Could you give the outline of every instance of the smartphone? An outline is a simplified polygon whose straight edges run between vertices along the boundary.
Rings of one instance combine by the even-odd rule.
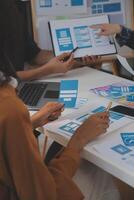
[[[127,107],[120,105],[113,107],[109,110],[112,111],[113,111],[123,114],[134,117],[134,109],[132,108]]]

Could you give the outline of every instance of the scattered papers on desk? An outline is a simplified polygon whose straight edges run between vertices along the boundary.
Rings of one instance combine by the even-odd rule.
[[[119,55],[117,55],[117,58],[121,64],[130,74],[134,75],[134,71],[131,67],[127,61],[127,59],[126,58]]]
[[[125,82],[120,82],[109,85],[103,86],[104,87],[99,87],[89,90],[92,91],[94,93],[107,98],[115,101],[121,104],[123,104],[130,107],[134,108],[134,84],[130,83],[132,82],[127,82],[123,81]]]
[[[117,134],[113,134],[111,139],[108,139],[100,143],[93,146],[93,147],[98,153],[102,154],[102,156],[110,160],[114,164],[118,164],[124,168],[125,167],[130,168],[128,169],[134,170],[134,145],[129,146],[125,144],[122,138],[122,134],[118,133]],[[134,138],[131,141],[131,143],[134,142]],[[125,134],[129,135],[129,133],[127,133]],[[128,138],[130,136],[127,136],[127,137]],[[134,134],[132,135],[134,136]]]
[[[62,134],[65,134],[69,136],[72,136],[78,127],[91,115],[96,113],[105,111],[106,109],[105,105],[101,105],[101,107],[99,103],[93,103],[95,104],[87,105],[77,110],[70,114],[65,116],[63,120],[58,120],[57,122],[53,122],[47,125],[45,125],[45,129],[46,129],[49,131]],[[110,126],[108,129],[107,133],[110,132],[114,131],[134,121],[131,119],[122,114],[111,111],[110,112]]]
[[[88,98],[84,98],[78,97],[80,98],[77,98],[75,107],[73,108],[78,109],[86,104],[87,104],[88,100]]]
[[[129,147],[134,146],[134,132],[126,132],[128,133],[124,132],[126,133],[121,133],[121,136],[123,141],[126,146],[131,146]]]

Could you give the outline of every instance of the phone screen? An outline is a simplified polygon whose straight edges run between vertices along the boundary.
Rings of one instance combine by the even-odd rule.
[[[109,110],[121,113],[127,115],[134,117],[134,109],[132,108],[127,107],[123,106],[116,106],[112,108]]]

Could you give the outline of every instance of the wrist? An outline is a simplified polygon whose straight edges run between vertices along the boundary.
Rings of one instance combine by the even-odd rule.
[[[77,152],[80,153],[85,145],[83,144],[86,144],[82,141],[81,137],[78,136],[80,135],[75,134],[75,136],[74,134],[68,144],[68,147],[72,149],[75,149],[73,150]]]
[[[117,29],[116,33],[119,34],[120,34],[122,30],[122,26],[118,24],[117,25],[116,31]]]
[[[49,64],[49,62],[43,66],[43,69],[45,73],[44,75],[49,75],[54,73],[54,71],[52,65]]]

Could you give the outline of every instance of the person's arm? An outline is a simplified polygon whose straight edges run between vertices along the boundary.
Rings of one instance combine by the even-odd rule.
[[[7,112],[6,121],[4,121],[3,134],[4,132],[4,144],[3,144],[5,155],[7,160],[8,168],[14,184],[19,199],[22,200],[38,200],[36,199],[42,200],[46,199],[57,200],[68,200],[68,198],[82,200],[83,196],[77,187],[72,180],[72,174],[74,174],[79,165],[80,157],[79,152],[76,151],[70,148],[67,148],[56,162],[53,161],[49,169],[45,166],[39,152],[37,144],[32,132],[32,126],[30,122],[30,118],[28,113],[23,107],[21,103],[11,97],[9,103],[9,100],[5,100],[6,108]],[[65,170],[67,172],[64,174]]]
[[[115,37],[120,46],[124,46],[125,45],[133,49],[134,49],[134,31],[123,26],[121,26],[121,32],[115,35],[117,36]]]
[[[36,56],[31,60],[30,64],[37,66],[40,66],[45,64],[51,60],[54,56],[52,51],[47,50],[43,49],[44,50],[40,50]]]
[[[23,71],[18,71],[17,73],[18,77],[22,80],[31,80],[39,78],[45,76],[58,73],[65,73],[71,69],[72,69],[74,62],[73,55],[70,56],[70,57],[67,61],[63,62],[63,59],[66,57],[68,57],[69,53],[64,53],[59,56],[53,58],[46,64],[36,68]]]
[[[116,35],[115,37],[120,46],[126,45],[127,46],[133,49],[134,49],[134,31],[118,24],[98,24],[100,25],[95,25],[91,26],[91,28],[96,29],[100,29],[99,35],[102,36]]]
[[[10,97],[10,102],[9,99],[5,99],[4,103],[6,106],[3,119],[5,119],[3,123],[4,144],[3,145],[5,156],[7,160],[8,168],[14,184],[18,196],[20,200],[28,200],[30,199],[35,200],[39,199],[41,200],[48,199],[57,200],[65,199],[63,200],[73,199],[82,200],[83,196],[71,179],[75,172],[78,167],[80,159],[80,153],[83,147],[90,141],[98,135],[104,133],[108,127],[108,117],[107,113],[100,114],[97,116],[95,115],[91,117],[77,130],[75,135],[73,136],[64,152],[57,158],[52,161],[49,166],[49,171],[44,164],[39,153],[37,144],[32,132],[32,127],[29,115],[27,110],[23,106],[22,102],[15,97]],[[92,130],[92,134],[90,131],[90,134],[88,130]],[[51,192],[49,192],[50,190],[51,187]]]
[[[42,106],[40,110],[35,113],[31,116],[31,121],[33,128],[33,129],[37,129],[36,128],[44,126],[45,124],[51,121],[53,121],[57,119],[58,119],[61,114],[61,113],[64,109],[64,104],[57,102],[49,102],[47,103],[43,106]]]

